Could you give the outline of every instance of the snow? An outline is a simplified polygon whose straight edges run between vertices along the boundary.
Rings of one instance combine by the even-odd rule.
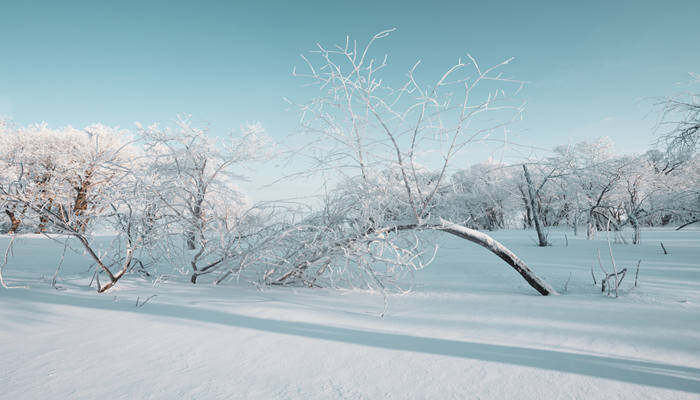
[[[187,284],[185,276],[156,283],[130,275],[104,295],[89,288],[88,259],[68,252],[57,291],[49,283],[63,248],[42,236],[19,237],[3,276],[9,285],[28,285],[31,289],[0,289],[0,399],[89,398],[364,399],[438,398],[442,399],[559,398],[698,399],[700,388],[700,230],[643,230],[642,245],[612,244],[617,265],[629,269],[618,298],[605,296],[592,283],[590,272],[599,248],[607,270],[610,264],[604,233],[591,242],[565,231],[550,231],[551,247],[536,248],[534,231],[496,231],[492,236],[512,250],[562,295],[540,297],[515,271],[485,249],[447,234],[440,235],[441,250],[434,265],[415,273],[412,291],[390,295],[388,313],[381,319],[382,295],[368,291],[291,288],[258,288],[245,282],[220,286]],[[638,288],[632,289],[636,264],[641,259]],[[662,241],[671,254],[664,255],[658,242]],[[155,295],[141,308],[134,304]],[[2,236],[0,246],[6,246],[9,238]]]

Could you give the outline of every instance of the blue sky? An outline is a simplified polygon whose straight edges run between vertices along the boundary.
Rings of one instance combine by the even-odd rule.
[[[397,27],[397,31],[382,44],[395,71],[404,71],[420,57],[424,73],[439,72],[469,51],[484,65],[515,56],[507,73],[529,82],[523,95],[528,103],[525,121],[517,126],[520,142],[544,147],[601,135],[611,136],[620,150],[643,151],[653,139],[650,97],[667,95],[682,90],[690,72],[700,72],[700,1],[485,2],[458,1],[441,3],[423,1],[281,2],[131,1],[47,2],[23,1],[3,2],[0,11],[0,113],[23,123],[45,121],[52,125],[83,125],[94,122],[133,128],[133,122],[169,121],[176,113],[186,112],[222,131],[237,127],[245,121],[259,121],[279,140],[295,129],[297,118],[281,98],[297,96],[301,82],[290,75],[294,65],[302,66],[298,54],[312,48],[317,41],[329,44],[343,42],[346,34],[363,41],[384,28]]]

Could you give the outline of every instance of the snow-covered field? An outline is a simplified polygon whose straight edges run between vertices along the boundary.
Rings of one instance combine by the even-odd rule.
[[[156,284],[134,276],[121,280],[115,289],[101,295],[86,287],[88,262],[79,256],[67,254],[58,291],[50,287],[50,280],[62,248],[44,237],[20,237],[3,275],[10,285],[29,285],[31,289],[0,289],[0,399],[133,399],[137,398],[374,399],[483,399],[700,398],[700,230],[644,230],[642,246],[613,244],[617,265],[632,269],[623,283],[619,298],[605,297],[592,283],[590,269],[599,248],[609,270],[606,236],[590,242],[569,233],[566,247],[563,230],[550,232],[555,245],[541,249],[534,245],[534,231],[499,231],[493,235],[512,249],[561,293],[569,276],[568,290],[560,296],[541,297],[503,262],[480,247],[447,235],[442,237],[439,258],[432,266],[415,274],[415,285],[410,293],[390,295],[388,313],[381,319],[382,295],[375,293],[321,289],[267,288],[261,291],[246,283],[214,287],[207,284],[192,286],[184,278]],[[634,269],[640,258],[639,288],[633,289]],[[156,294],[141,308],[134,303]],[[670,254],[664,255],[658,242],[663,241]],[[0,246],[6,246],[9,238],[0,236]]]

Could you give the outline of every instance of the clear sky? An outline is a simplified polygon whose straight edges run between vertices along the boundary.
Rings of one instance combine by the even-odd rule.
[[[0,113],[22,123],[45,121],[52,125],[84,125],[95,121],[132,129],[134,120],[146,123],[169,120],[184,111],[222,131],[235,128],[245,121],[260,121],[274,138],[281,139],[296,128],[297,117],[281,98],[296,96],[301,82],[290,75],[294,65],[301,66],[299,54],[312,48],[317,41],[327,44],[343,42],[346,35],[364,41],[380,30],[396,26],[397,30],[384,44],[393,67],[403,71],[422,58],[424,71],[438,73],[469,51],[484,65],[513,56],[516,60],[507,68],[510,75],[529,82],[524,95],[528,103],[525,120],[517,127],[520,142],[546,147],[594,136],[609,135],[623,151],[642,151],[651,143],[654,118],[649,97],[667,95],[682,90],[690,72],[700,72],[700,0],[674,1],[450,1],[239,2],[233,1],[62,1],[3,1],[0,9]]]

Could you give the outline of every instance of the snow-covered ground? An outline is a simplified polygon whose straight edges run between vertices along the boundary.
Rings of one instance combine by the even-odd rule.
[[[644,230],[642,246],[613,244],[617,265],[632,270],[623,283],[619,298],[606,297],[591,284],[590,267],[597,263],[595,250],[600,249],[606,268],[610,264],[605,236],[590,242],[569,233],[566,247],[563,230],[550,232],[555,246],[537,248],[533,231],[499,231],[493,235],[513,250],[561,293],[569,276],[568,290],[560,296],[541,297],[501,260],[470,242],[443,235],[439,257],[432,266],[415,274],[415,285],[410,293],[391,295],[387,314],[380,319],[383,303],[380,293],[320,289],[268,288],[262,291],[243,283],[216,287],[205,284],[193,286],[181,279],[155,284],[133,276],[122,280],[112,291],[101,295],[86,287],[88,262],[76,255],[67,254],[59,290],[50,287],[50,279],[62,248],[44,237],[19,238],[4,275],[10,285],[29,285],[31,289],[0,289],[0,399],[132,399],[136,398],[317,399],[339,398],[356,399],[483,399],[700,398],[700,230]],[[633,289],[634,269],[640,258],[639,288]],[[135,301],[157,295],[140,308]],[[670,254],[664,255],[658,242],[663,241]],[[7,246],[9,238],[0,236],[0,246]]]

